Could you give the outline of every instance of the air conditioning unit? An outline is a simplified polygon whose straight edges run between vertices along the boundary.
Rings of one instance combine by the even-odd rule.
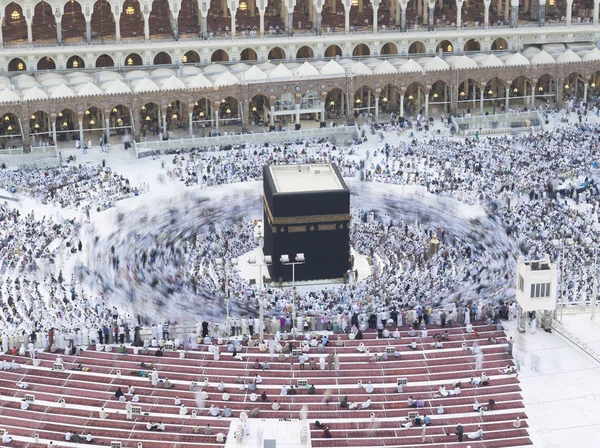
[[[298,379],[297,382],[297,387],[304,387],[308,384],[306,379]]]
[[[419,412],[417,411],[411,411],[409,412],[408,413],[408,418],[412,420],[413,419],[417,418],[419,416]]]
[[[397,378],[397,385],[400,386],[405,386],[409,383],[408,382],[407,378]]]
[[[138,416],[142,414],[142,411],[140,406],[132,406],[132,415],[138,415]]]
[[[122,448],[122,443],[119,441],[111,441],[110,447],[113,448]]]
[[[298,357],[302,355],[302,350],[298,348],[296,348],[292,350],[292,356],[294,356]]]
[[[24,397],[24,401],[29,402],[34,402],[35,400],[35,395],[33,394],[25,394]]]
[[[395,347],[393,346],[387,346],[386,349],[386,353],[391,354],[393,354],[395,351]]]
[[[64,367],[62,363],[54,363],[53,366],[53,370],[60,371],[64,371]]]

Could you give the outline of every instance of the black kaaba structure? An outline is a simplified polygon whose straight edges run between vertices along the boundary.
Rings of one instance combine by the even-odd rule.
[[[282,278],[285,282],[292,280],[292,266],[281,264],[280,259],[282,255],[288,255],[291,262],[295,259],[296,254],[303,253],[305,257],[305,264],[295,266],[295,280],[337,279],[343,277],[350,266],[349,237],[350,215],[350,192],[335,164],[309,164],[307,165],[284,165],[264,166],[263,171],[264,193],[264,254],[272,256],[271,277],[275,282]]]

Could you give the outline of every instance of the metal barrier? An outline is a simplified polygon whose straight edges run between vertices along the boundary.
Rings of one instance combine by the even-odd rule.
[[[592,358],[596,362],[600,363],[600,353],[598,353],[590,346],[585,342],[576,336],[571,332],[560,322],[553,318],[552,323],[552,330],[556,332],[575,345],[584,352]]]
[[[351,140],[358,137],[358,129],[354,126],[338,126],[334,127],[302,130],[256,133],[226,135],[210,137],[179,139],[134,143],[136,158],[141,158],[150,156],[163,154],[169,150],[188,151],[194,148],[209,148],[246,143],[252,143],[257,144],[290,142],[298,140],[305,140],[315,138],[328,138],[334,143],[350,143]]]

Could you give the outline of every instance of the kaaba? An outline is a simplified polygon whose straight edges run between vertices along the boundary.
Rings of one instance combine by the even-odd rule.
[[[304,264],[295,265],[295,280],[339,279],[343,277],[350,267],[349,227],[350,223],[350,192],[335,164],[307,164],[303,165],[267,165],[263,167],[264,201],[264,255],[272,256],[272,264],[269,269],[272,281],[292,281],[292,265],[281,264],[281,255],[288,255],[290,262],[295,261],[296,254],[304,254]]]

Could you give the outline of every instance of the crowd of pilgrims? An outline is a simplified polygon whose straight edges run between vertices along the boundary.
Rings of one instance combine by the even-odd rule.
[[[13,193],[22,193],[35,199],[44,204],[50,204],[62,207],[71,207],[80,209],[99,208],[110,208],[117,201],[140,194],[140,189],[136,186],[131,185],[129,180],[121,175],[112,172],[110,168],[89,164],[74,164],[59,167],[37,168],[25,168],[14,170],[0,169],[0,186]]]
[[[324,140],[289,145],[233,148],[216,152],[179,154],[168,158],[164,166],[169,179],[203,187],[260,180],[264,163],[337,162],[344,176],[370,182],[420,186],[436,196],[482,207],[487,216],[471,220],[440,215],[419,221],[419,214],[400,217],[391,209],[377,210],[355,206],[352,211],[351,241],[356,251],[371,257],[371,273],[361,280],[351,269],[345,284],[297,294],[296,302],[301,316],[325,316],[342,324],[374,312],[406,324],[418,310],[428,309],[435,317],[441,307],[462,321],[461,310],[468,309],[476,319],[514,309],[514,275],[517,256],[535,260],[549,253],[551,260],[560,260],[563,240],[573,238],[577,250],[565,250],[563,292],[565,300],[576,302],[592,298],[593,251],[590,242],[598,239],[598,195],[595,159],[600,133],[600,126],[579,122],[571,116],[571,123],[562,122],[553,129],[536,134],[471,139],[445,138],[427,130],[413,139],[397,140],[392,133],[371,152],[358,145],[340,147]],[[48,330],[68,335],[65,340],[80,340],[83,333],[93,335],[104,327],[121,326],[125,333],[141,322],[130,317],[137,299],[153,292],[159,297],[158,309],[172,299],[197,300],[221,304],[226,293],[231,297],[233,324],[256,318],[259,292],[236,273],[234,265],[219,266],[217,260],[229,260],[253,249],[259,244],[252,221],[256,216],[227,220],[206,209],[206,223],[199,234],[190,229],[169,236],[172,222],[185,219],[193,206],[162,211],[168,219],[155,221],[151,211],[133,221],[155,225],[154,232],[126,247],[85,247],[89,251],[110,253],[110,261],[104,271],[82,268],[74,275],[50,275],[44,265],[65,261],[81,250],[79,220],[55,222],[45,217],[23,216],[6,204],[1,208],[2,266],[3,280],[0,289],[3,348],[38,332],[47,335],[35,340],[48,341]],[[59,170],[68,206],[79,207],[77,182],[97,183],[99,191],[117,182],[121,188],[128,183],[114,175],[92,170],[86,180],[82,167]],[[272,285],[264,288],[267,316],[290,316],[292,292]],[[211,320],[211,330],[224,320],[224,307],[196,307],[198,314],[190,313],[190,320]],[[20,185],[27,185],[35,197],[48,200],[49,186],[36,186],[47,176],[24,172]],[[136,231],[127,220],[118,222],[111,237],[134,238]],[[439,251],[430,251],[433,235],[440,239]],[[16,184],[20,174],[0,173]],[[161,323],[145,319],[142,324]]]

